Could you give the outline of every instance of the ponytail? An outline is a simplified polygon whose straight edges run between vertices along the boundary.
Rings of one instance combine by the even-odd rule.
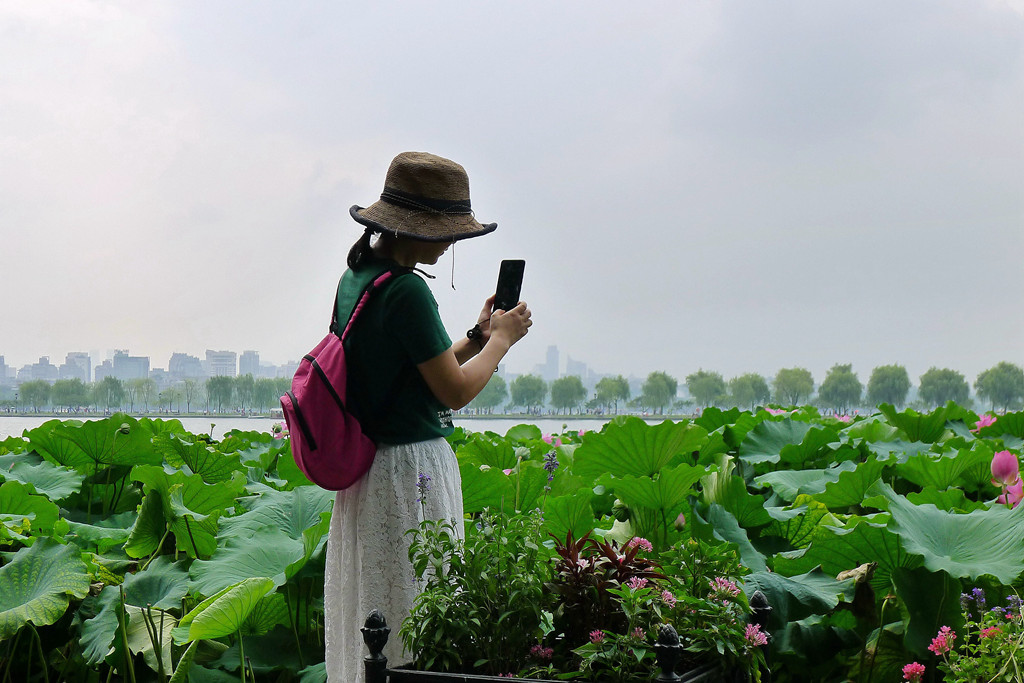
[[[347,259],[348,268],[356,268],[368,257],[371,252],[371,237],[373,233],[372,229],[368,228],[354,245],[350,249]]]

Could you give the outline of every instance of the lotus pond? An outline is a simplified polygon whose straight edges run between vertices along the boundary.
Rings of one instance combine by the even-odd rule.
[[[1019,462],[1024,440],[1024,412],[983,416],[953,404],[924,414],[883,405],[872,415],[841,421],[810,409],[749,411],[708,409],[697,419],[650,425],[637,418],[617,418],[599,430],[548,435],[528,423],[500,434],[459,430],[449,438],[459,457],[467,516],[465,544],[456,542],[437,524],[413,531],[413,560],[428,572],[416,620],[394,625],[425,668],[595,680],[650,680],[656,626],[672,622],[695,662],[710,656],[755,674],[763,635],[744,628],[749,596],[760,589],[772,607],[768,660],[774,681],[1024,680],[1024,637],[1019,596],[1024,586],[1024,523]],[[0,442],[0,681],[323,681],[323,553],[333,495],[310,484],[294,464],[286,437],[234,430],[219,440],[186,431],[179,422],[115,416],[95,422],[53,421]],[[493,640],[469,622],[490,615],[501,624]],[[466,595],[462,603],[443,602],[450,594]]]

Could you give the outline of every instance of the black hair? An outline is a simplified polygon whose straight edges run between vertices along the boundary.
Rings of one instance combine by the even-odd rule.
[[[368,228],[359,239],[350,249],[347,259],[348,268],[357,268],[371,253],[371,238],[373,231]]]

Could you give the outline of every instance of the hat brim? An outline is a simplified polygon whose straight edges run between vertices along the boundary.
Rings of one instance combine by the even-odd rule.
[[[472,214],[448,214],[436,212],[411,210],[382,201],[378,201],[365,208],[354,205],[350,208],[350,214],[355,221],[377,232],[392,234],[430,242],[452,242],[492,233],[497,227],[496,223],[482,224],[475,219]]]

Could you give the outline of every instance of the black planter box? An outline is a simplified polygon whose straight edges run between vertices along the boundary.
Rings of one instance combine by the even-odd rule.
[[[474,682],[565,683],[546,679],[524,679],[468,674],[420,671],[404,667],[387,668],[387,659],[382,653],[391,632],[382,613],[375,609],[367,618],[362,629],[364,641],[371,653],[364,657],[365,683],[470,683]],[[654,683],[744,683],[748,678],[740,672],[726,671],[720,666],[711,664],[678,675],[675,671],[683,647],[673,626],[663,626],[659,632],[658,641],[654,647],[660,672]],[[771,608],[762,592],[757,590],[749,601],[753,611],[751,622],[760,625],[762,632],[767,633],[767,626]],[[761,677],[762,683],[771,683],[770,671],[762,670]],[[767,646],[763,646],[764,651],[767,659]]]

